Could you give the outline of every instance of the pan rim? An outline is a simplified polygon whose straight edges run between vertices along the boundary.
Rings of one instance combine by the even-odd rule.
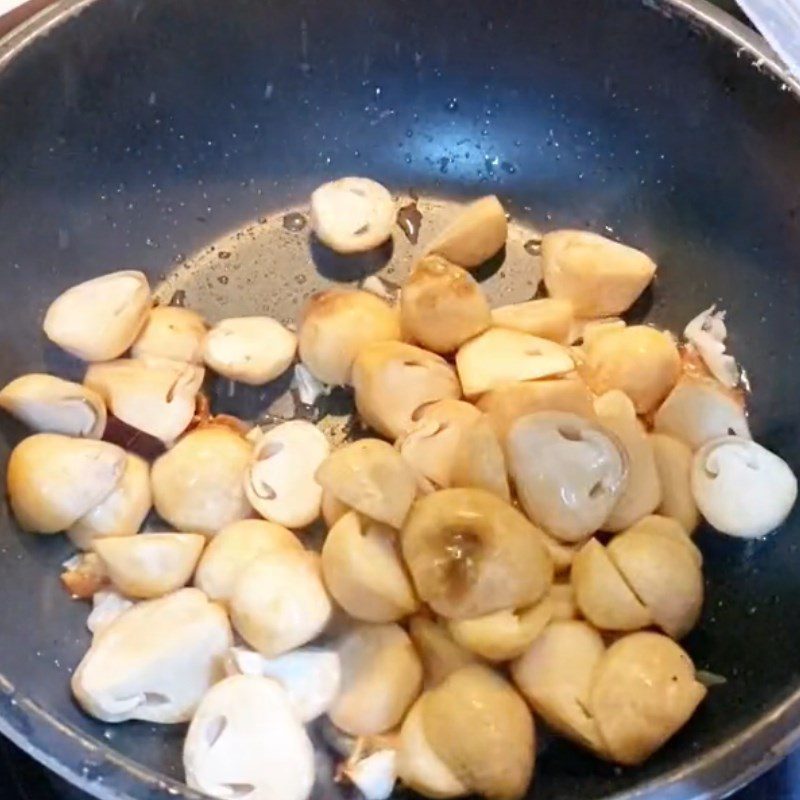
[[[21,695],[7,678],[0,672],[0,734],[58,776],[99,800],[209,800],[207,795],[188,788],[185,784],[145,766],[61,720],[29,697]],[[753,724],[728,741],[635,788],[607,796],[606,800],[686,800],[710,800],[727,796],[756,779],[784,758],[800,741],[800,687],[786,696]],[[703,0],[631,0],[659,13],[678,18],[701,30],[710,31],[734,43],[741,53],[751,57],[754,67],[771,75],[800,100],[800,80],[793,78],[775,52],[760,35],[724,11]],[[98,0],[58,0],[0,39],[0,73],[21,51]]]

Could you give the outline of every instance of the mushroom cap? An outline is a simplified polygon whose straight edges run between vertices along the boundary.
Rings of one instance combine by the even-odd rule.
[[[575,415],[561,412],[541,412],[520,418],[511,427],[507,442],[509,469],[516,486],[519,499],[528,516],[552,536],[565,542],[579,542],[599,529],[624,491],[627,478],[627,460],[621,445],[614,435],[594,423]]]
[[[0,392],[0,407],[37,432],[59,433],[63,435],[98,439],[102,437],[107,417],[105,403],[97,393],[81,385],[46,374],[33,373],[21,376],[11,381]]]
[[[491,328],[461,346],[456,355],[456,365],[463,392],[468,397],[475,397],[508,383],[552,377],[562,375],[573,370],[575,365],[567,349],[549,340],[529,335],[520,331],[503,328]]]
[[[79,548],[85,550],[91,549],[93,541],[102,537],[131,536],[137,533],[150,510],[152,503],[152,496],[150,482],[150,468],[147,462],[135,455],[128,453],[123,473],[119,482],[112,492],[101,502],[76,521],[67,531],[70,540]]]
[[[409,620],[408,631],[422,662],[426,688],[432,688],[438,685],[451,674],[462,667],[479,662],[477,655],[459,644],[454,640],[446,624],[438,623],[418,614]]]
[[[269,430],[256,445],[251,463],[244,476],[244,488],[248,499],[257,512],[267,519],[290,528],[301,528],[313,522],[319,516],[322,497],[322,487],[315,477],[316,471],[329,455],[330,446],[324,434],[311,423],[301,420],[292,420]]]
[[[390,238],[395,219],[395,204],[389,191],[376,181],[361,177],[345,177],[322,185],[312,192],[310,220],[313,231],[321,242],[337,252],[346,254],[369,251]]]
[[[572,306],[569,301],[552,298],[543,298],[494,308],[491,313],[492,326],[517,330],[538,337],[550,340],[563,345],[568,344],[574,319]]]
[[[400,301],[401,322],[404,333],[423,347],[438,353],[451,353],[465,342],[488,328],[492,320],[488,302],[479,284],[467,271],[439,256],[427,256],[418,263],[403,286]]]
[[[297,347],[297,336],[276,320],[266,316],[251,316],[225,319],[219,322],[206,334],[202,348],[203,358],[207,366],[224,377],[252,385],[262,385],[276,378],[288,369],[294,358]]]
[[[205,693],[223,676],[223,657],[232,644],[232,635],[225,612],[197,589],[187,588],[155,600],[139,603],[124,613],[95,636],[91,645],[72,677],[72,690],[81,707],[90,715],[105,722],[119,722],[132,719],[169,724],[189,721]]]
[[[193,718],[184,743],[183,758],[187,784],[192,788],[215,797],[229,798],[241,795],[258,800],[307,800],[316,778],[313,746],[302,724],[296,717],[286,691],[274,680],[248,675],[230,676],[212,687],[200,704]]]
[[[251,459],[252,447],[249,442],[228,428],[214,426],[195,430],[186,435],[170,450],[155,461],[151,471],[151,482],[155,509],[160,516],[178,530],[205,533],[211,535],[231,523],[249,516],[252,512],[244,492],[243,479]]]
[[[323,383],[335,385],[350,385],[352,378],[353,364],[361,349],[372,342],[400,340],[401,336],[400,318],[398,312],[387,303],[370,292],[336,288],[315,294],[308,301],[300,314],[298,335],[300,358],[311,374]]]
[[[323,489],[321,505],[321,515],[327,529],[332,528],[338,520],[346,514],[350,509],[347,504],[340,500],[333,492]]]
[[[457,399],[461,398],[461,389],[455,371],[442,357],[417,347],[397,341],[384,341],[367,345],[360,350],[354,362],[352,375],[357,410],[365,422],[385,437],[394,440],[410,428],[417,412],[424,405],[447,398]]]
[[[193,310],[177,306],[155,306],[151,311],[141,332],[131,348],[131,353],[134,358],[152,357],[199,365],[203,363],[202,348],[203,340],[206,334],[206,324],[202,316]]]
[[[115,445],[91,439],[76,439],[58,434],[40,433],[26,438],[15,447],[10,456],[7,468],[7,489],[12,510],[18,523],[24,530],[39,533],[56,533],[67,529],[110,495],[122,479],[126,463],[126,452]]]
[[[505,456],[493,428],[486,415],[481,414],[475,421],[461,429],[459,438],[453,453],[450,471],[450,485],[454,487],[484,489],[493,493],[506,502],[510,502],[510,493]]]
[[[170,593],[186,585],[193,573],[206,541],[205,537],[197,533],[145,533],[134,536],[97,538],[92,547],[100,558],[113,585],[126,596],[139,599],[151,599]]]
[[[131,346],[145,323],[151,306],[151,295],[147,277],[140,271],[120,271],[97,277],[69,288],[52,302],[46,313],[43,325],[46,336],[61,348],[85,361],[104,361],[117,358]]]
[[[701,513],[715,529],[728,535],[745,538],[761,537],[777,529],[785,520],[794,506],[797,496],[797,480],[789,465],[778,456],[751,440],[736,436],[724,436],[708,442],[695,453],[691,474],[692,491]]]
[[[195,414],[197,396],[204,378],[204,369],[191,364],[164,359],[145,357],[140,359],[124,359],[91,365],[84,378],[84,385],[96,392],[105,400],[110,410],[118,419],[169,444],[185,431]]]
[[[650,438],[662,491],[662,500],[656,511],[661,515],[675,519],[689,535],[693,533],[699,524],[700,516],[691,488],[691,479],[692,451],[686,443],[667,434],[653,433]]]

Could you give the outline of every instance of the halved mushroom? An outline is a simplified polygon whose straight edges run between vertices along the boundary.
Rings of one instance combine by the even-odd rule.
[[[347,504],[340,500],[333,492],[323,489],[321,505],[321,515],[326,527],[329,529],[333,527],[339,519],[345,515],[350,509]]]
[[[6,385],[0,392],[0,407],[37,432],[59,433],[64,435],[97,439],[101,438],[106,425],[107,414],[105,404],[99,394],[83,386],[50,375],[34,373],[18,377]]]
[[[321,558],[322,572],[326,587],[338,604],[355,619],[371,622],[392,622],[407,616],[416,610],[418,603],[397,548],[395,531],[384,525],[362,518],[352,510],[339,520],[328,533],[322,549]]]
[[[576,602],[574,589],[571,583],[554,583],[548,595],[552,606],[552,621],[563,621],[579,619],[581,615]]]
[[[456,365],[463,392],[468,397],[475,397],[507,383],[532,380],[562,375],[573,370],[575,365],[567,349],[549,340],[540,338],[515,330],[500,328],[492,328],[463,345],[456,354]]]
[[[117,486],[105,499],[76,521],[67,531],[70,540],[78,547],[85,550],[91,549],[93,541],[104,537],[131,536],[137,533],[151,508],[152,500],[149,465],[143,459],[129,453],[126,459],[124,471]]]
[[[521,655],[542,632],[552,619],[553,605],[548,595],[534,605],[523,609],[500,611],[466,620],[453,620],[448,623],[449,630],[455,640],[464,647],[491,662],[502,662],[511,660]]]
[[[437,686],[451,674],[462,667],[480,662],[476,654],[458,644],[452,637],[447,627],[430,619],[419,615],[411,618],[408,628],[409,634],[422,661],[425,687],[430,688]]]
[[[301,420],[292,420],[269,430],[261,439],[254,450],[252,462],[245,475],[244,486],[248,500],[260,515],[267,519],[290,528],[302,528],[318,518],[322,499],[322,487],[315,477],[315,472],[330,454],[330,446],[324,434],[311,423]]]
[[[577,621],[552,622],[524,654],[511,665],[511,674],[516,685],[535,712],[540,715],[554,731],[604,757],[605,746],[601,739],[597,726],[588,709],[594,674],[605,652],[605,646],[599,633],[588,623]]]
[[[285,549],[304,550],[301,542],[291,531],[277,524],[263,520],[247,519],[229,524],[217,533],[211,540],[202,555],[195,574],[195,584],[212,600],[227,604],[230,600],[239,577],[250,564],[263,554]]]
[[[310,722],[327,712],[338,693],[341,682],[341,667],[338,653],[334,650],[315,647],[301,648],[273,658],[268,658],[258,652],[235,646],[229,653],[228,666],[234,673],[266,677],[278,681],[286,691],[293,708],[299,719],[304,723]]]
[[[623,765],[639,765],[667,741],[686,723],[706,694],[706,689],[696,680],[694,667],[690,658],[678,645],[664,635],[639,631],[613,643],[595,668],[588,708],[596,724],[609,758]]]
[[[371,518],[395,528],[401,528],[416,494],[416,480],[412,470],[399,453],[386,442],[376,439],[361,439],[336,450],[322,462],[316,472],[316,480],[326,490],[332,493],[350,508],[354,509]]]
[[[419,262],[403,286],[400,302],[402,330],[421,346],[438,353],[451,353],[469,339],[486,330],[492,321],[488,302],[479,284],[467,271],[439,256],[428,256]]]
[[[133,601],[125,597],[114,589],[110,588],[104,588],[95,592],[92,596],[92,610],[86,620],[86,626],[93,635],[98,635],[120,616],[134,605]]]
[[[84,378],[84,385],[96,392],[104,399],[110,411],[122,421],[167,443],[171,443],[186,430],[195,413],[197,396],[204,378],[204,369],[194,365],[163,359],[146,357],[141,359],[120,359],[116,361],[91,365]]]
[[[316,637],[325,627],[331,615],[331,604],[322,581],[318,554],[286,548],[260,554],[244,571],[235,583],[229,606],[233,626],[245,641],[265,656],[274,657],[307,643]]]
[[[450,473],[450,484],[454,487],[484,489],[493,493],[506,502],[510,502],[510,491],[504,454],[493,428],[485,414],[481,415],[477,420],[462,429],[452,457]]]
[[[597,319],[592,319],[576,318],[569,335],[569,343],[574,345],[580,342],[584,345],[589,345],[597,338],[609,332],[624,329],[627,323],[619,317],[604,317]]]
[[[661,502],[662,492],[652,444],[642,424],[637,418],[635,407],[629,397],[619,390],[612,390],[595,400],[595,410],[601,424],[617,437],[627,454],[628,466],[628,479],[625,487],[602,526],[603,530],[615,532],[626,529],[643,517],[654,512]]]
[[[275,320],[266,316],[251,316],[225,319],[217,323],[205,337],[202,348],[203,358],[207,366],[224,377],[251,385],[262,385],[276,378],[288,369],[294,358],[297,347],[297,336]]]
[[[189,533],[144,533],[136,536],[110,537],[94,540],[93,548],[100,558],[113,585],[126,596],[138,599],[149,599],[159,597],[174,591],[186,585],[193,573],[205,544],[205,536]]]
[[[712,305],[688,323],[684,331],[684,335],[687,340],[695,349],[705,365],[714,377],[728,389],[734,389],[740,381],[741,371],[734,357],[726,352],[727,329],[725,323],[726,311],[717,311],[716,306]]]
[[[744,538],[761,537],[777,529],[785,520],[791,511],[797,498],[797,479],[789,465],[781,458],[755,442],[738,436],[724,436],[708,442],[695,453],[691,477],[693,494],[701,513],[716,530],[729,535]]]
[[[572,305],[569,301],[552,298],[543,298],[504,306],[493,309],[491,313],[492,324],[496,327],[512,329],[556,342],[563,345],[568,344],[574,320]]]
[[[647,414],[658,406],[673,388],[681,373],[681,359],[674,341],[670,334],[642,325],[636,325],[606,332],[600,336],[594,336],[584,343],[585,359],[579,370],[594,394],[600,395],[612,390],[621,390],[632,400],[638,414]]]
[[[544,282],[551,297],[571,301],[576,316],[586,318],[604,317],[622,314],[635,302],[652,280],[656,271],[656,264],[643,252],[589,232],[573,230],[558,230],[543,236],[541,248]]]
[[[502,447],[506,448],[509,429],[518,418],[539,412],[556,411],[574,414],[589,420],[595,419],[592,394],[581,379],[576,377],[553,380],[542,380],[514,383],[501,387],[482,396],[477,402],[476,406],[486,414]]]
[[[483,416],[472,404],[451,399],[446,399],[423,406],[409,430],[398,439],[396,445],[405,461],[409,463],[425,485],[433,489],[450,487],[457,452],[464,433]],[[489,435],[493,437],[492,429],[487,426]],[[480,469],[479,464],[469,466]],[[495,440],[495,447],[500,450]]]
[[[731,434],[746,439],[751,438],[742,394],[725,389],[719,382],[712,379],[691,375],[684,375],[654,415],[653,421],[656,432],[670,435],[686,443],[692,450],[696,450],[710,440]]]
[[[542,531],[542,540],[554,566],[554,571],[556,575],[560,575],[569,572],[573,563],[575,556],[585,542],[581,541],[572,543],[562,541]]]
[[[425,737],[431,749],[461,783],[474,793],[498,800],[517,800],[525,795],[533,775],[536,748],[533,718],[524,701],[508,682],[496,672],[482,665],[466,666],[449,676],[441,685],[428,693],[422,705],[422,721]]]
[[[508,233],[508,224],[504,208],[496,196],[492,195],[481,198],[466,205],[460,212],[432,242],[427,249],[427,254],[437,254],[465,268],[476,268],[501,250],[505,244]]]
[[[145,323],[151,306],[151,295],[147,277],[140,271],[121,271],[107,274],[73,286],[57,297],[47,310],[43,325],[46,336],[61,348],[85,361],[104,361],[117,358],[131,346]]]
[[[640,520],[624,533],[630,533],[634,532],[658,536],[662,536],[682,546],[700,569],[703,564],[703,555],[684,527],[675,519],[659,515],[648,515]]]
[[[72,690],[79,704],[90,715],[107,723],[136,719],[159,723],[176,723],[189,721],[206,692],[223,676],[223,657],[232,644],[232,635],[225,612],[197,589],[187,588],[155,600],[139,603],[124,613],[97,635],[72,677]]]
[[[518,511],[489,492],[478,489],[448,489],[425,496],[415,503],[403,529],[401,539],[403,555],[412,577],[419,597],[437,613],[450,619],[467,619],[501,610],[534,605],[547,591],[552,581],[553,567],[538,530]]]
[[[11,508],[18,523],[24,530],[37,533],[54,533],[65,530],[107,498],[119,484],[125,471],[126,453],[121,448],[105,442],[88,439],[78,439],[51,433],[40,433],[26,438],[15,447],[10,456],[7,468],[7,487]]]
[[[151,482],[155,509],[160,516],[178,530],[213,534],[230,523],[251,516],[252,510],[244,493],[243,480],[251,458],[252,447],[249,442],[228,428],[220,426],[212,426],[191,431],[169,451],[156,460],[151,471]]]
[[[367,345],[376,342],[400,340],[401,336],[400,318],[398,311],[369,292],[344,289],[331,289],[312,296],[300,314],[298,335],[300,358],[311,374],[324,383],[334,385],[350,385],[352,378],[353,364],[361,349]]]
[[[662,491],[662,500],[656,511],[662,515],[677,520],[688,534],[692,534],[700,522],[700,515],[691,488],[691,475],[692,451],[684,442],[667,434],[653,433],[650,437]]]
[[[177,306],[156,306],[151,311],[144,327],[131,348],[131,353],[134,358],[152,357],[199,365],[203,364],[202,345],[206,332],[206,324],[201,315],[190,309]]]
[[[398,625],[390,623],[378,625],[361,623],[355,626],[340,640],[338,647],[342,670],[342,682],[340,691],[329,712],[330,719],[336,726],[347,733],[363,736],[385,732],[398,725],[421,690],[422,682],[422,665],[406,632]]]
[[[308,800],[315,780],[315,766],[313,745],[301,723],[296,717],[286,692],[277,682],[261,677],[241,675],[229,677],[210,689],[201,702],[188,729],[183,749],[183,761],[187,784],[193,789],[218,798],[251,798],[261,800]]]
[[[311,208],[310,221],[314,232],[321,242],[337,252],[346,254],[368,251],[380,245],[390,237],[395,220],[395,204],[391,195],[385,187],[373,180],[361,177],[345,177],[319,186],[311,195]]]
[[[353,364],[353,382],[357,410],[366,423],[387,438],[394,440],[410,428],[417,412],[424,405],[447,398],[457,399],[461,398],[461,388],[454,369],[441,357],[420,348],[396,341],[368,344],[360,350]]]
[[[612,434],[595,424],[576,415],[559,412],[543,412],[519,418],[512,426],[508,435],[507,446],[510,473],[515,483],[519,499],[528,516],[554,538],[570,543],[582,541],[600,528],[625,490],[627,479],[627,461],[621,445]]]

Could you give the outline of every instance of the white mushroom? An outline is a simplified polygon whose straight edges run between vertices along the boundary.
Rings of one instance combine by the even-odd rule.
[[[348,254],[367,251],[379,246],[390,237],[395,220],[395,204],[387,189],[371,179],[359,177],[346,177],[321,185],[312,193],[310,222],[314,232],[321,242],[337,252]]]
[[[206,692],[224,675],[223,658],[232,644],[232,636],[226,615],[219,606],[209,601],[200,590],[188,588],[155,600],[140,603],[125,612],[95,637],[91,646],[72,677],[72,690],[81,707],[92,716],[106,722],[118,722],[135,719],[159,723],[177,723],[189,720]]]
[[[0,407],[36,431],[57,433],[72,436],[100,439],[105,428],[107,415],[103,399],[95,392],[83,386],[50,375],[34,373],[22,376],[13,380],[0,391]]]
[[[230,614],[235,629],[245,641],[265,656],[274,657],[307,643],[320,634],[330,619],[332,608],[320,574],[319,557],[314,553],[285,548],[259,555],[236,581],[230,603]]]
[[[12,450],[7,467],[7,489],[12,510],[19,525],[25,530],[38,533],[54,533],[65,530],[103,501],[113,492],[122,478],[126,464],[126,452],[120,448],[105,442],[87,439],[78,439],[50,433],[40,433],[26,438]]]
[[[643,252],[589,232],[572,230],[560,230],[544,235],[541,247],[544,282],[551,297],[571,301],[576,316],[586,318],[606,317],[622,314],[636,301],[654,277],[657,265]]]
[[[126,596],[139,599],[149,599],[162,596],[185,586],[191,577],[205,544],[205,536],[189,533],[144,533],[136,536],[110,537],[95,540],[93,548],[100,558],[113,585]]]
[[[662,433],[652,433],[650,437],[662,491],[662,500],[657,509],[657,513],[677,520],[688,534],[692,534],[700,522],[700,515],[691,488],[691,474],[692,452],[688,445],[676,438]]]
[[[68,529],[67,533],[71,541],[78,547],[85,550],[91,549],[93,541],[102,537],[129,536],[137,533],[150,510],[152,503],[150,480],[150,468],[146,461],[128,452],[123,474],[115,489],[101,502],[80,518]]]
[[[86,620],[86,626],[93,635],[98,635],[123,613],[133,606],[134,602],[125,597],[115,590],[110,588],[97,590],[92,596],[92,610]]]
[[[212,688],[201,702],[193,718],[184,743],[183,760],[187,784],[193,789],[223,800],[246,797],[250,800],[306,800],[310,794],[315,780],[315,769],[313,745],[301,723],[294,715],[287,693],[277,682],[261,677],[239,675],[227,678]]]
[[[85,361],[103,361],[117,358],[132,345],[147,318],[151,303],[150,287],[146,276],[140,271],[120,271],[101,276],[71,287],[55,299],[46,312],[43,327],[48,338],[60,347]]]
[[[196,397],[204,378],[204,369],[194,365],[163,359],[147,357],[140,359],[124,359],[90,366],[84,378],[84,385],[98,393],[106,402],[110,411],[122,421],[167,443],[174,441],[187,427],[195,414]]]
[[[653,419],[655,432],[668,434],[683,441],[694,451],[712,439],[728,435],[751,439],[743,398],[740,394],[728,390],[713,379],[686,375],[680,380],[655,414]]]
[[[262,385],[276,378],[289,368],[294,358],[297,347],[297,337],[277,321],[267,316],[255,316],[225,319],[219,322],[207,333],[203,345],[203,357],[207,366],[224,377],[252,385]]]
[[[343,773],[360,792],[366,800],[388,800],[392,793],[397,779],[396,761],[397,755],[395,749],[382,749],[357,760],[354,764],[346,766]]]
[[[182,438],[173,448],[156,460],[151,471],[151,481],[154,505],[160,516],[178,530],[213,534],[230,523],[251,516],[252,510],[245,495],[243,480],[251,458],[252,447],[249,442],[228,428],[220,426],[212,426],[193,431]]]
[[[341,668],[339,656],[335,650],[315,647],[300,648],[271,659],[257,652],[240,647],[233,647],[230,652],[228,660],[229,669],[236,673],[266,677],[278,681],[286,691],[295,713],[304,724],[310,722],[327,712],[339,691],[341,679]]]
[[[709,523],[720,532],[743,538],[753,538],[763,536],[777,529],[785,520],[794,506],[797,496],[797,479],[788,464],[779,457],[755,442],[737,436],[724,436],[709,442],[695,453],[692,469],[692,490],[700,511]]]
[[[427,253],[440,255],[452,262],[466,268],[474,268],[482,264],[503,248],[508,234],[508,225],[505,210],[496,196],[490,195],[479,199],[465,206],[458,214],[427,248]]]
[[[551,341],[514,330],[499,328],[492,328],[463,345],[456,354],[456,365],[463,392],[468,397],[474,397],[510,382],[531,380],[562,375],[574,369],[574,363],[567,349]]]
[[[174,306],[156,306],[151,311],[144,327],[131,348],[131,353],[134,358],[150,357],[170,359],[176,361],[199,365],[203,363],[202,348],[203,340],[206,334],[206,324],[201,315],[191,309]]]
[[[599,529],[625,489],[627,465],[620,443],[608,431],[576,415],[559,412],[543,412],[523,417],[513,424],[509,433],[507,445],[510,472],[515,483],[520,501],[530,518],[557,539],[568,542],[579,542]]]
[[[301,420],[294,420],[279,425],[266,433],[255,448],[252,461],[244,477],[244,488],[248,499],[257,512],[265,518],[290,528],[300,528],[310,524],[319,516],[322,496],[322,487],[315,478],[315,472],[330,454],[330,446],[323,433],[312,424]]]
[[[691,345],[693,345],[705,365],[714,377],[727,388],[734,389],[740,381],[741,371],[732,355],[726,353],[726,347],[727,329],[725,323],[726,312],[722,310],[717,311],[716,306],[712,305],[688,323],[684,331],[684,336]]]
[[[538,337],[554,341],[560,344],[568,344],[574,320],[572,306],[569,301],[552,298],[544,298],[500,307],[492,310],[491,315],[493,325],[497,327],[513,329]]]

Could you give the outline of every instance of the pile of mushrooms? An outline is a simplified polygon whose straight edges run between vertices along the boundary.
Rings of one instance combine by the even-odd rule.
[[[342,758],[335,779],[353,784],[368,800],[385,800],[398,782],[433,799],[476,794],[499,800],[522,798],[534,776],[537,722],[613,764],[639,765],[684,726],[707,693],[680,641],[698,622],[703,605],[703,557],[691,538],[702,517],[723,534],[760,538],[781,526],[796,501],[797,481],[787,463],[752,440],[736,364],[725,350],[725,325],[713,307],[689,324],[683,345],[668,332],[620,319],[652,281],[657,266],[646,254],[595,234],[565,229],[544,235],[541,247],[545,296],[493,309],[470,271],[498,252],[508,237],[505,211],[495,196],[473,202],[423,249],[395,304],[368,291],[337,286],[311,298],[294,327],[265,316],[207,321],[190,309],[154,305],[146,276],[134,271],[115,272],[68,289],[50,305],[43,324],[48,339],[89,364],[81,385],[40,373],[17,377],[0,392],[0,406],[35,431],[14,448],[6,470],[9,501],[20,528],[40,535],[65,531],[80,552],[61,577],[73,596],[91,600],[92,643],[71,679],[74,698],[87,713],[106,722],[190,723],[183,751],[187,784],[215,797],[257,800],[307,800],[317,779],[312,738],[322,735]],[[263,428],[209,410],[203,387],[212,375],[260,386],[293,367],[302,383],[349,387],[368,436],[334,447],[320,426],[299,419]],[[344,254],[381,246],[391,235],[396,207],[387,189],[366,178],[346,178],[318,188],[311,197],[311,227],[320,242]],[[321,520],[327,533],[319,547],[307,530]],[[153,508],[158,520],[139,532]]]

